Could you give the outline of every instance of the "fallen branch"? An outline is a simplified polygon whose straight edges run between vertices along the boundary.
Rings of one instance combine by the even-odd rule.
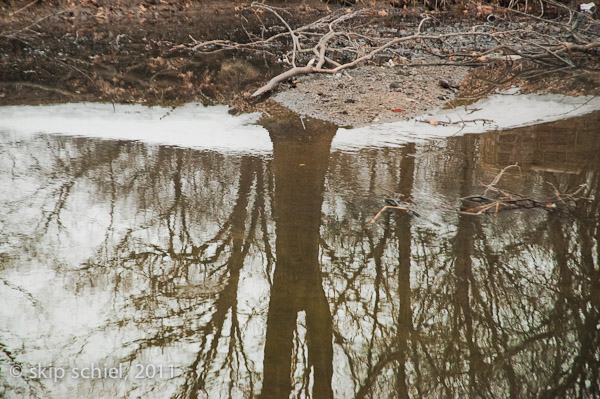
[[[381,216],[383,212],[389,209],[400,210],[408,211],[409,209],[405,207],[393,206],[387,205],[389,206],[384,206],[376,215],[372,220],[368,222],[365,226],[368,226],[375,223],[380,216]]]
[[[315,57],[304,67],[295,67],[278,75],[273,78],[266,84],[254,92],[250,97],[256,97],[273,90],[282,82],[294,76],[303,74],[316,73],[335,74],[345,70],[356,66],[362,62],[369,60],[379,53],[399,43],[416,40],[432,39],[441,40],[461,36],[477,36],[496,37],[513,33],[522,32],[522,30],[515,30],[494,33],[482,32],[463,32],[434,35],[417,34],[391,39],[384,44],[374,48],[369,53],[344,64],[338,64],[333,68],[322,68],[323,64],[329,59],[324,56],[328,49],[326,45],[329,38],[326,34],[312,50],[318,58],[316,66],[312,66],[315,61]],[[600,47],[600,43],[590,43],[583,46],[577,45],[570,45],[566,46],[563,42],[554,46],[555,52],[550,48],[543,48],[545,55],[549,54],[559,59],[571,67],[575,66],[571,60],[559,56],[558,54],[569,49],[578,49],[582,51],[586,51]],[[541,58],[541,54],[534,54],[529,56],[515,50],[510,50],[506,52],[519,55],[525,58]],[[335,32],[329,32],[332,33],[331,37],[335,35],[341,35],[341,33],[333,34]],[[505,44],[502,48],[509,49]],[[541,47],[536,44],[535,47]]]
[[[436,39],[457,36],[457,34],[450,34],[433,36],[428,35],[417,34],[393,39],[380,46],[375,48],[367,54],[357,58],[350,62],[343,64],[337,64],[336,68],[326,69],[320,67],[327,61],[325,54],[327,50],[327,41],[320,41],[318,45],[312,49],[319,58],[316,67],[311,66],[316,62],[314,58],[304,67],[295,67],[278,75],[273,78],[266,84],[254,92],[250,97],[256,97],[273,90],[282,82],[294,76],[302,74],[315,73],[335,74],[347,69],[355,67],[360,63],[371,59],[379,53],[398,43],[418,39]],[[465,32],[464,35],[489,35],[488,33],[480,32]]]
[[[349,77],[348,70],[383,53],[393,55],[409,42],[413,48],[417,47],[438,57],[446,57],[455,61],[457,57],[472,64],[476,61],[481,65],[500,59],[525,59],[545,65],[560,65],[572,68],[576,66],[576,60],[573,56],[574,52],[589,53],[598,51],[600,44],[591,33],[585,38],[577,37],[577,44],[566,42],[573,34],[573,26],[562,22],[550,20],[513,9],[506,9],[506,12],[514,13],[553,25],[559,29],[559,34],[548,35],[533,29],[508,29],[511,25],[507,24],[505,29],[481,25],[481,29],[448,33],[432,34],[423,32],[427,21],[433,18],[429,14],[425,15],[414,29],[414,33],[390,38],[365,34],[369,28],[356,32],[349,28],[346,23],[358,17],[375,15],[375,11],[366,9],[353,11],[341,9],[320,18],[309,24],[294,29],[277,8],[262,3],[254,2],[246,9],[263,10],[274,15],[284,25],[279,28],[285,30],[267,38],[246,43],[238,43],[227,40],[195,41],[191,44],[174,46],[170,50],[181,49],[205,52],[240,49],[264,49],[276,43],[283,46],[282,39],[291,38],[292,46],[281,59],[289,61],[291,68],[273,77],[264,85],[253,92],[250,96],[257,97],[274,90],[281,83],[295,76],[317,73],[326,74],[335,74],[342,73]],[[455,51],[450,54],[430,50],[431,41],[445,48],[455,48],[458,40],[466,37],[473,37],[473,49],[464,49],[459,53]],[[334,60],[332,52],[342,53],[346,61]],[[479,37],[482,44],[476,46]],[[307,54],[311,54],[312,58],[308,59]],[[300,65],[303,59],[306,64]],[[588,24],[594,23],[591,19]],[[251,34],[246,32],[251,39]]]
[[[480,215],[488,211],[492,210],[496,213],[506,210],[527,209],[531,209],[535,208],[547,210],[547,211],[552,210],[557,207],[554,202],[541,202],[527,198],[519,199],[512,199],[514,198],[493,200],[482,196],[473,196],[461,198],[462,201],[467,201],[472,200],[475,198],[484,200],[484,204],[476,207],[458,210],[458,213],[462,215],[468,215],[475,216]]]
[[[584,183],[578,189],[571,193],[567,194],[561,194],[557,188],[552,183],[548,183],[553,187],[555,198],[549,201],[538,201],[524,196],[520,194],[514,194],[502,189],[498,188],[497,185],[506,171],[511,168],[520,168],[518,164],[514,164],[503,168],[489,184],[481,184],[486,188],[483,194],[479,195],[474,195],[461,198],[462,207],[456,212],[461,215],[477,216],[491,211],[496,213],[507,210],[528,209],[541,209],[547,211],[551,211],[556,209],[559,203],[565,206],[569,206],[565,200],[566,199],[574,203],[581,199],[587,199],[577,196],[587,187]],[[499,198],[491,198],[487,196],[490,191],[494,191]],[[463,205],[468,202],[480,205],[478,205],[467,208]]]

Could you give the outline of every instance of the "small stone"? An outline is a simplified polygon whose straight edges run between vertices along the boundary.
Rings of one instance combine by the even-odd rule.
[[[449,83],[445,80],[444,81],[443,79],[439,81],[439,85],[444,88],[446,89],[450,89],[451,87]]]

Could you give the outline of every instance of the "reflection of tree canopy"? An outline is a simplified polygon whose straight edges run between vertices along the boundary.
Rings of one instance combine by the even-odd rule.
[[[480,190],[479,184],[508,163],[519,162],[524,165],[523,175],[511,175],[505,182],[512,189],[536,196],[552,196],[549,181],[566,192],[585,182],[590,188],[585,196],[597,195],[600,177],[599,141],[582,120],[573,124],[571,134],[559,129],[562,145],[572,136],[586,152],[575,173],[560,173],[554,156],[551,168],[525,164],[548,143],[547,127],[527,128],[528,135],[540,141],[510,141],[522,131],[453,138],[441,145],[410,145],[397,149],[367,149],[351,154],[326,151],[307,156],[317,167],[288,154],[278,159],[277,142],[273,160],[250,156],[225,156],[209,152],[67,138],[35,139],[29,159],[18,159],[10,174],[16,180],[36,164],[37,189],[27,188],[32,206],[42,202],[43,219],[20,245],[32,256],[47,256],[66,280],[66,295],[99,291],[111,293],[111,309],[103,326],[71,342],[69,352],[77,353],[97,337],[112,331],[133,331],[116,352],[105,357],[138,363],[157,351],[181,353],[179,377],[173,379],[168,393],[180,398],[212,396],[240,397],[269,396],[275,380],[296,397],[393,397],[599,397],[600,335],[600,200],[582,202],[573,214],[526,212],[474,218],[443,211],[445,205]],[[99,209],[98,223],[104,235],[83,260],[63,250],[77,232],[71,232],[74,209]],[[388,212],[370,229],[363,226],[381,206],[385,188],[413,199],[418,216]],[[320,310],[321,333],[334,337],[331,352],[325,342],[311,341],[311,319]],[[288,131],[301,143],[300,126],[266,124],[276,142]],[[285,335],[291,351],[279,355],[269,345]],[[317,176],[328,170],[322,179],[303,181],[293,162]],[[268,319],[280,311],[290,322],[275,325]],[[487,157],[494,152],[512,154],[513,159]],[[330,318],[323,312],[322,297],[328,302]],[[18,217],[18,194],[10,205]],[[317,253],[305,253],[314,238]],[[93,213],[78,212],[88,223]],[[13,220],[10,213],[1,220],[6,224]],[[16,255],[1,267],[11,267]]]
[[[244,328],[251,324],[254,316],[246,303],[240,311],[237,301],[240,274],[244,261],[255,272],[268,276],[273,260],[267,222],[271,179],[266,178],[268,162],[249,156],[238,158],[186,150],[102,142],[90,147],[90,140],[48,139],[55,153],[49,155],[48,172],[41,184],[56,201],[54,206],[45,205],[43,231],[58,230],[55,240],[68,240],[70,225],[60,221],[75,207],[88,207],[78,202],[81,189],[93,194],[93,201],[107,203],[104,239],[92,255],[69,275],[78,291],[96,287],[113,290],[114,313],[104,327],[81,341],[82,349],[93,336],[127,326],[146,333],[144,337],[125,344],[119,355],[122,361],[136,361],[148,348],[169,346],[181,342],[201,340],[202,348],[184,385],[192,390],[201,389],[214,370],[238,370],[237,389],[252,387],[254,383],[252,360],[245,358],[239,319],[243,318]],[[230,347],[227,357],[216,350],[223,345]],[[201,375],[195,376],[196,366]],[[56,264],[61,263],[57,253]]]
[[[599,395],[594,381],[598,381],[598,333],[594,327],[598,322],[597,284],[597,256],[598,206],[582,204],[588,216],[576,219],[568,215],[512,214],[500,215],[495,219],[442,216],[452,224],[445,228],[404,215],[387,214],[387,219],[380,222],[375,233],[361,229],[360,221],[335,219],[335,224],[345,231],[325,231],[328,276],[343,276],[347,283],[330,282],[335,310],[334,323],[345,354],[345,373],[355,376],[357,396],[388,397],[501,397],[554,397]],[[449,140],[444,167],[455,168],[449,175],[458,185],[443,181],[432,181],[438,188],[424,187],[417,181],[413,191],[401,183],[428,171],[419,171],[420,164],[431,165],[426,152],[418,157],[414,174],[410,163],[393,162],[370,169],[379,177],[362,179],[362,188],[352,181],[354,192],[370,191],[369,181],[376,180],[381,186],[425,200],[424,192],[443,194],[455,198],[476,192],[482,171],[476,169],[478,138],[465,137]],[[553,192],[542,181],[559,178],[565,191],[585,181],[594,189],[598,186],[598,154],[595,158],[584,160],[582,174],[566,176],[559,173],[532,174],[522,187],[549,195]],[[598,148],[598,139],[588,135],[581,147]],[[361,207],[343,210],[347,215],[360,214]],[[344,174],[354,177],[361,172],[350,168]],[[431,209],[431,204],[420,203],[419,208]],[[409,268],[404,254],[411,252]],[[429,201],[439,202],[439,198],[429,196]],[[334,156],[332,164],[340,164]]]

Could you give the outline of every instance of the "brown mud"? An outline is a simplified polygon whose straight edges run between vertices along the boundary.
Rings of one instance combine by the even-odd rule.
[[[12,16],[7,9],[3,10],[0,38],[0,104],[19,104],[88,101],[176,105],[192,101],[207,103],[232,103],[247,87],[267,78],[270,74],[263,66],[264,61],[248,54],[218,54],[197,56],[169,51],[173,43],[190,42],[190,37],[209,38],[215,36],[239,39],[241,29],[239,12],[235,12],[233,3],[218,6],[194,3],[162,2],[151,6],[137,2],[105,1],[99,7],[90,2],[72,6],[66,5],[50,6],[45,2]]]

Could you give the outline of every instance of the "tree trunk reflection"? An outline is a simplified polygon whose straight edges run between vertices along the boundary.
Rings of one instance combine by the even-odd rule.
[[[399,365],[397,370],[396,383],[396,392],[398,398],[409,398],[409,390],[407,384],[406,368],[407,368],[409,342],[412,329],[411,288],[410,282],[411,264],[411,214],[403,213],[396,220],[396,233],[398,240],[398,296],[400,301],[398,315],[398,325]],[[414,183],[414,174],[415,164],[414,155],[416,150],[413,142],[402,151],[401,173],[398,191],[410,199]]]
[[[269,129],[274,146],[274,158],[273,163],[275,182],[274,205],[274,218],[276,222],[276,263],[268,313],[264,361],[264,380],[261,398],[287,398],[292,390],[292,365],[294,334],[296,330],[298,313],[304,311],[306,315],[306,344],[308,351],[308,367],[313,371],[313,398],[333,398],[331,380],[333,371],[332,326],[330,308],[323,289],[319,260],[319,250],[321,215],[325,177],[327,170],[331,142],[336,130],[335,126],[315,121],[305,121],[306,131],[298,120],[284,127],[266,124]],[[309,372],[303,375],[303,386],[308,386]]]

